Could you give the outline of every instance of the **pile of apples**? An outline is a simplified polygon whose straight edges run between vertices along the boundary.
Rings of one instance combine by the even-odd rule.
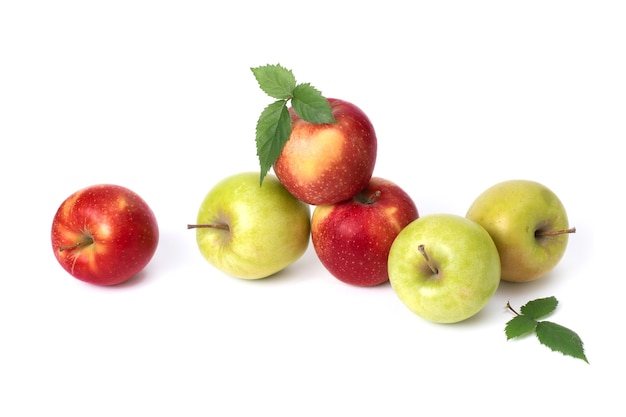
[[[261,178],[258,171],[237,173],[221,180],[207,194],[200,206],[196,223],[187,227],[196,230],[197,247],[209,263],[226,274],[243,279],[261,279],[272,275],[292,264],[304,254],[311,242],[321,263],[335,278],[349,285],[370,287],[389,282],[400,300],[415,314],[431,322],[450,323],[462,321],[478,313],[495,293],[501,281],[524,282],[538,279],[554,268],[563,256],[571,233],[565,209],[558,197],[544,185],[530,180],[510,180],[493,185],[476,198],[464,216],[445,213],[435,213],[421,216],[412,198],[394,182],[373,175],[377,156],[377,137],[371,121],[359,107],[344,100],[328,98],[336,123],[315,124],[303,120],[290,109],[292,130],[273,167],[274,173]],[[150,208],[137,194],[121,186],[103,184],[79,190],[62,203],[53,219],[52,246],[57,260],[75,278],[98,285],[115,285],[130,279],[146,266],[155,252],[159,237],[157,222]]]

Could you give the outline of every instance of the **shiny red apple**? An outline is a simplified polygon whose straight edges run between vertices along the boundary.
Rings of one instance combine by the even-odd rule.
[[[51,234],[52,247],[56,258],[63,268],[75,278],[88,283],[106,286],[119,284],[132,278],[148,264],[156,250],[159,238],[159,230],[154,213],[145,201],[136,193],[124,187],[110,184],[100,184],[87,187],[72,194],[60,205],[53,219]]]
[[[331,205],[317,206],[313,212],[311,227],[312,242],[316,253],[322,264],[334,277],[348,284],[365,287],[376,286],[388,281],[388,256],[390,248],[395,238],[404,227],[419,217],[418,209],[410,196],[397,184],[379,177],[372,177],[368,185],[350,199]]]
[[[328,98],[332,113],[337,123],[321,124],[310,123],[302,119],[291,108],[292,128],[289,138],[273,166],[274,172],[282,184],[297,198],[306,203],[313,205],[321,205],[334,204],[352,197],[367,185],[373,173],[377,152],[377,139],[373,125],[367,115],[357,106],[349,102],[338,99]]]

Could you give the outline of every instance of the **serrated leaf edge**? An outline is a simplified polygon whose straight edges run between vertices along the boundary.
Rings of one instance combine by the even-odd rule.
[[[568,356],[582,360],[589,364],[589,362],[586,356],[584,348],[584,344],[582,340],[577,333],[566,327],[556,323],[549,321],[544,320],[537,323],[537,327],[535,329],[535,333],[538,340],[541,344],[547,347],[552,351],[562,353],[563,355]],[[578,355],[570,353],[558,348],[553,345],[546,343],[546,340],[541,338],[540,333],[537,332],[537,328],[542,324],[549,324],[557,327],[571,334],[571,336],[575,338],[574,343],[574,347],[579,348]]]
[[[546,317],[554,312],[558,306],[559,303],[555,296],[549,296],[551,297],[546,297],[534,299],[529,301],[520,308],[520,312],[525,315],[537,320],[541,318]],[[550,309],[545,311],[540,314],[536,315],[527,314],[527,310],[532,309],[534,304],[546,303],[553,300],[554,302]]]
[[[290,100],[293,96],[293,92],[297,85],[295,77],[292,71],[279,64],[269,64],[250,68],[261,90],[271,97],[280,100]],[[267,74],[276,75],[276,70],[289,78],[288,86],[280,82],[280,76],[268,77]]]
[[[264,179],[276,160],[289,137],[289,133],[291,130],[291,119],[284,100],[277,100],[265,107],[257,121],[255,134],[257,153],[260,165],[260,185],[262,185]],[[261,127],[268,120],[272,123],[267,123],[270,129],[269,133]],[[272,151],[272,145],[280,147]],[[271,149],[265,149],[269,143]],[[273,118],[270,116],[278,116]]]
[[[536,327],[537,323],[534,319],[530,318],[530,320],[534,322],[534,326],[533,327],[528,329],[528,330],[516,335],[512,336],[510,336],[510,334],[509,330],[511,325],[515,320],[519,320],[518,317],[523,317],[528,318],[527,316],[521,315],[517,315],[511,319],[506,323],[505,330],[505,334],[507,338],[507,340],[529,336],[535,332]]]

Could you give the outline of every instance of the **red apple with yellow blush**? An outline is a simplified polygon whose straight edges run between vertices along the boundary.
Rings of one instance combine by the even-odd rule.
[[[138,194],[127,188],[111,184],[100,184],[87,187],[77,191],[65,199],[58,209],[53,219],[51,233],[52,249],[57,260],[64,269],[75,278],[88,283],[105,286],[120,284],[130,279],[146,267],[156,251],[159,239],[159,231],[155,215],[149,206]]]
[[[351,198],[367,186],[373,173],[377,154],[377,137],[373,126],[367,115],[356,105],[340,99],[328,98],[332,114],[337,123],[313,123],[305,121],[290,108],[292,127],[290,135],[281,152],[273,165],[274,172],[282,184],[299,200],[312,205],[325,205],[334,204]]]

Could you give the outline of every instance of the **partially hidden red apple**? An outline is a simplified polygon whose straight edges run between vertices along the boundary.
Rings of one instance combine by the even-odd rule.
[[[56,258],[63,268],[72,276],[82,281],[93,284],[107,286],[119,284],[128,280],[144,269],[155,253],[159,238],[159,230],[154,213],[145,201],[136,193],[124,187],[110,184],[100,184],[87,187],[72,194],[60,205],[53,219],[51,234],[52,247]]]
[[[368,185],[352,198],[333,205],[316,206],[312,216],[311,233],[313,246],[318,257],[326,269],[339,280],[352,285],[367,287],[379,285],[389,280],[388,269],[388,257],[391,245],[398,234],[405,226],[419,217],[418,209],[410,196],[395,183],[378,177],[372,177]]]
[[[337,123],[315,124],[302,120],[291,108],[292,128],[290,136],[273,166],[274,172],[282,184],[297,198],[306,203],[313,205],[321,205],[334,204],[352,197],[367,185],[373,173],[377,152],[377,139],[373,125],[366,114],[354,104],[338,99],[328,98],[332,113]]]

